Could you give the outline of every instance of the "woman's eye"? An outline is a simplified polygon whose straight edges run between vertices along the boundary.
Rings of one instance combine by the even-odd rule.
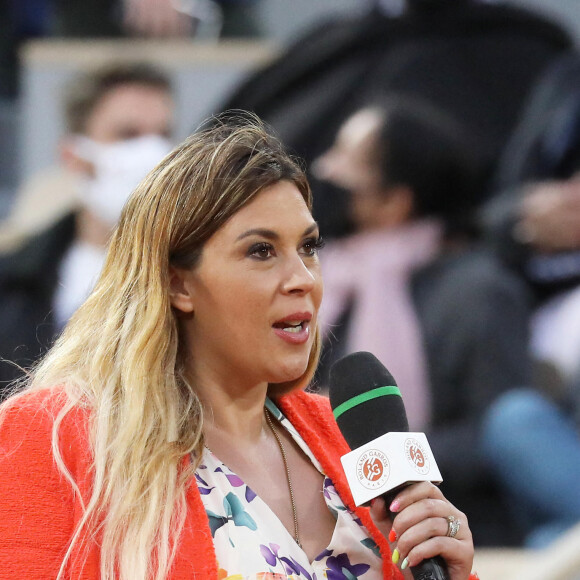
[[[252,246],[249,251],[249,255],[256,258],[263,260],[270,258],[274,255],[274,249],[272,245],[268,243],[262,242]]]
[[[309,256],[313,256],[317,254],[319,250],[320,250],[324,247],[325,243],[321,236],[317,238],[312,238],[305,241],[303,245],[303,250],[305,254]]]

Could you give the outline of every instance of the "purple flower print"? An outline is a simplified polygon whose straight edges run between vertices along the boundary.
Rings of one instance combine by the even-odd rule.
[[[371,567],[366,564],[351,564],[349,560],[348,555],[343,553],[336,556],[330,556],[327,560],[327,576],[328,580],[355,580],[367,571]]]
[[[347,509],[342,503],[334,485],[332,481],[329,477],[325,477],[323,485],[323,494],[325,498],[327,505],[336,518],[338,516],[338,512],[345,511]]]
[[[329,500],[331,499],[331,494],[332,494],[336,495],[336,491],[332,482],[330,478],[326,477],[324,480],[323,489],[323,496]]]
[[[236,475],[232,474],[225,474],[229,482],[232,486],[233,487],[239,487],[243,485],[244,485],[244,483],[242,479]]]
[[[245,494],[245,498],[248,503],[249,503],[254,500],[257,496],[257,495],[250,487],[246,486]]]
[[[331,555],[334,552],[331,550],[326,549],[320,554],[315,559],[315,561],[319,561]]]
[[[312,579],[308,571],[299,564],[300,563],[293,558],[289,558],[283,557],[279,559],[285,564],[287,573],[290,574],[294,573],[299,576],[303,576],[309,580],[313,580]]]
[[[195,477],[197,481],[197,482],[206,487],[208,487],[208,486],[207,482],[196,473],[195,472]]]
[[[262,556],[270,566],[275,566],[277,561],[281,562],[284,566],[287,577],[293,575],[300,576],[308,580],[312,580],[312,578],[306,569],[301,566],[294,558],[282,557],[279,556],[279,552],[280,546],[276,544],[270,543],[269,546],[260,545],[260,551]]]
[[[195,477],[197,481],[198,487],[198,489],[201,495],[208,495],[214,488],[209,486],[205,480],[200,477],[197,473],[195,473]]]
[[[278,558],[278,551],[281,546],[274,544],[270,543],[268,547],[264,545],[260,545],[260,552],[263,557],[267,563],[271,566],[275,565]]]
[[[223,471],[221,467],[217,467],[214,472],[220,472],[224,474],[228,480],[232,487],[239,487],[243,485],[244,485],[244,483],[242,479],[238,476],[232,473],[227,473]]]

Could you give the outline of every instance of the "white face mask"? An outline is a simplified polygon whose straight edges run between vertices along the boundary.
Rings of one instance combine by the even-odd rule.
[[[124,206],[131,193],[141,181],[172,148],[169,140],[157,135],[147,135],[141,137],[108,144],[99,143],[84,137],[79,137],[77,141],[77,154],[94,165],[94,176],[86,179],[81,186],[80,200],[85,207],[112,227],[117,224]]]

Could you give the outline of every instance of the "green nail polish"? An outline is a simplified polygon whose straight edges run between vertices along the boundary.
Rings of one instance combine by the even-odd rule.
[[[400,556],[398,549],[395,549],[392,554],[392,562],[395,564],[397,564],[399,560]]]
[[[402,563],[401,565],[401,569],[404,570],[406,569],[409,563],[407,558],[405,558]]]

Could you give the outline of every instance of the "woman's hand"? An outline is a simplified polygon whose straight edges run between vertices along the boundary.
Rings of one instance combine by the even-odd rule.
[[[474,552],[471,532],[465,515],[446,500],[439,488],[428,482],[412,484],[399,492],[389,509],[397,515],[392,525],[388,512],[388,508],[382,498],[374,499],[371,508],[371,516],[379,529],[392,543],[394,559],[403,570],[413,567],[425,559],[440,555],[447,563],[450,580],[468,580],[472,569]],[[460,524],[453,538],[449,536],[456,525],[449,522],[450,515]]]

